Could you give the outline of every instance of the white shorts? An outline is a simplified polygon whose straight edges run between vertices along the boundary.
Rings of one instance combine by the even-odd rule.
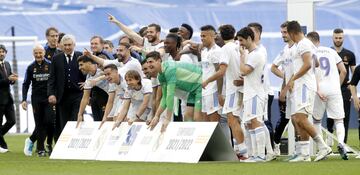
[[[314,103],[315,93],[314,91],[309,89],[305,84],[303,84],[296,87],[294,87],[294,90],[292,94],[291,93],[292,97],[290,97],[291,107],[291,115],[293,115],[297,113],[301,113],[309,115],[312,115],[313,113]]]
[[[228,93],[225,97],[224,105],[222,109],[222,113],[225,114],[232,112],[233,114],[238,116],[239,118],[239,114],[241,110],[243,99],[243,93],[236,91],[236,92],[229,94]]]
[[[267,108],[267,106],[265,106],[266,103],[264,99],[259,98],[258,96],[251,97],[253,98],[244,101],[243,115],[242,118],[242,122],[246,123],[255,118],[259,121],[262,122],[263,122],[263,118],[265,113],[265,108]]]
[[[126,116],[127,116],[127,119],[134,121],[137,119],[136,114],[141,105],[131,104],[130,105],[130,106]],[[151,112],[151,108],[146,108],[143,114],[140,116],[139,117],[140,120],[146,121],[148,120],[148,116],[149,116]]]
[[[322,101],[318,95],[316,95],[315,100],[315,106],[313,112],[314,112],[313,116],[316,120],[320,120],[324,117],[323,116],[326,109],[327,114],[327,117],[333,119],[343,119],[345,115],[344,112],[343,103],[343,99],[341,94],[336,94],[332,95],[328,95],[327,97],[327,101]]]
[[[219,103],[218,94],[219,93],[215,92],[214,93],[209,95],[203,96],[202,97],[202,112],[207,114],[209,115],[221,109],[221,107]]]

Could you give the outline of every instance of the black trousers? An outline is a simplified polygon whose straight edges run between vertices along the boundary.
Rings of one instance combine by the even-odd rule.
[[[347,143],[348,132],[350,117],[351,98],[351,94],[350,90],[347,87],[343,87],[341,88],[343,100],[343,104],[345,115],[344,121],[345,133],[344,143]],[[329,118],[327,118],[327,128],[330,133],[333,133],[334,129],[334,120]]]
[[[280,111],[280,118],[277,123],[275,129],[274,138],[274,142],[277,144],[279,144],[281,140],[281,137],[285,128],[289,121],[290,120],[286,118],[286,102],[281,102],[279,99],[278,103]]]
[[[104,114],[106,105],[107,104],[108,96],[107,92],[106,92],[100,88],[95,86],[95,87],[92,88],[91,93],[91,98],[90,102],[93,116],[94,121],[102,121],[102,118]]]
[[[51,114],[52,116],[49,118],[52,119],[48,122],[50,122],[48,127],[47,128],[47,140],[46,138],[47,145],[50,145],[50,147],[53,143],[53,139],[54,141],[58,140],[54,138],[55,131],[56,127],[56,105],[51,105],[50,107],[52,111]]]
[[[61,134],[61,133],[65,126],[68,121],[77,121],[77,116],[79,109],[81,100],[83,93],[81,92],[67,92],[69,93],[64,93],[63,97],[61,100],[57,105],[56,114],[56,126],[55,139],[57,140]]]
[[[45,150],[44,146],[44,142],[47,135],[47,132],[49,127],[53,127],[53,111],[52,107],[48,102],[47,98],[43,99],[40,99],[32,98],[32,103],[34,118],[35,124],[35,128],[31,136],[30,137],[31,141],[33,142],[37,141],[37,151],[41,151]]]
[[[15,125],[15,115],[14,104],[12,100],[8,100],[10,101],[8,103],[4,105],[0,105],[0,146],[5,149],[9,148],[8,147],[3,136]],[[3,126],[2,124],[3,122],[3,117],[5,114],[6,122]],[[2,96],[1,98],[3,98]]]
[[[267,108],[268,112],[268,120],[264,122],[266,126],[269,131],[271,143],[272,147],[274,147],[274,131],[273,126],[271,120],[271,108],[274,97],[274,95],[268,95],[268,104]]]

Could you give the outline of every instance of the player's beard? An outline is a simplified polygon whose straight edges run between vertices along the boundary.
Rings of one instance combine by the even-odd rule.
[[[152,36],[148,37],[149,44],[150,43],[152,43],[156,41],[157,37],[155,36]]]
[[[333,44],[334,42],[334,46],[339,47],[341,47],[343,44],[343,42],[335,42],[334,40]]]

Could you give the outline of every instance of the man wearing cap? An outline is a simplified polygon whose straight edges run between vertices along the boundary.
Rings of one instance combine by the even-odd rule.
[[[10,85],[14,84],[18,79],[17,75],[12,73],[12,71],[9,62],[8,62],[4,60],[6,56],[7,52],[6,48],[4,45],[0,44],[0,98],[0,149],[0,153],[4,153],[8,152],[8,148],[4,138],[3,136],[10,130],[15,123],[14,101],[11,94]],[[6,120],[6,124],[2,125],[3,121],[3,116],[5,115]]]

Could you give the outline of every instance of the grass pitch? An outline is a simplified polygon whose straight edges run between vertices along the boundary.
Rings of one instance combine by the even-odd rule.
[[[274,161],[265,163],[253,163],[225,162],[203,162],[196,164],[172,163],[155,163],[133,162],[112,162],[90,161],[51,160],[48,157],[44,158],[37,157],[36,153],[31,157],[26,157],[23,153],[24,140],[29,135],[8,135],[4,137],[7,140],[10,152],[4,154],[0,154],[0,175],[13,175],[17,174],[26,175],[84,175],[99,174],[110,175],[115,174],[119,175],[132,174],[152,174],[157,175],[161,174],[172,175],[191,175],[214,174],[229,175],[233,174],[240,175],[244,175],[248,174],[252,175],[263,174],[269,175],[273,174],[280,175],[295,175],[299,174],[303,175],[332,174],[337,175],[341,174],[352,175],[356,175],[360,173],[360,159],[355,159],[354,156],[350,156],[350,160],[346,161],[342,160],[339,156],[332,156],[328,159],[320,162],[300,163],[293,163],[283,162],[287,157],[281,157]],[[359,150],[359,143],[357,130],[349,130],[349,140],[348,144]],[[335,146],[333,151],[336,151]]]

